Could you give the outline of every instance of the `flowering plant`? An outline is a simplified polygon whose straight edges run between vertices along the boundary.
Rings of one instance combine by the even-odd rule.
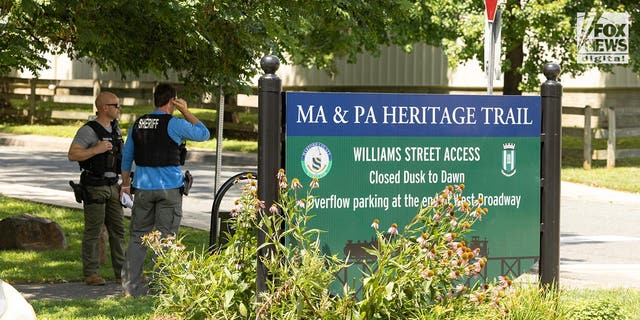
[[[313,218],[312,193],[319,185],[318,179],[312,179],[306,190],[297,178],[292,178],[290,184],[283,170],[279,171],[277,178],[280,195],[278,203],[266,204],[257,198],[257,181],[250,177],[244,187],[242,197],[235,202],[230,221],[234,231],[226,235],[227,241],[216,248],[214,254],[186,252],[173,243],[174,239],[144,242],[153,247],[158,256],[155,280],[156,288],[161,292],[158,312],[186,319],[210,318],[215,319],[406,319],[455,318],[461,310],[477,310],[479,305],[500,305],[500,298],[512,283],[504,277],[497,286],[483,285],[477,288],[468,288],[468,280],[478,275],[486,264],[478,249],[468,247],[463,237],[475,222],[488,212],[482,206],[482,199],[472,205],[462,200],[463,185],[449,186],[436,196],[436,200],[425,208],[421,208],[413,219],[401,229],[394,223],[383,233],[377,219],[370,225],[377,238],[376,246],[364,249],[376,258],[376,262],[366,265],[361,296],[355,294],[355,290],[346,284],[341,295],[332,295],[328,289],[335,280],[335,275],[349,266],[346,260],[322,252],[319,236],[322,231],[308,227],[308,222]],[[260,249],[267,253],[259,256],[268,275],[265,292],[256,292],[256,262]],[[265,243],[259,246],[256,239],[257,230],[266,235]]]
[[[496,287],[482,286],[473,290],[467,287],[472,281],[480,275],[486,264],[486,258],[480,256],[480,248],[468,248],[464,235],[471,231],[471,226],[489,211],[482,207],[482,198],[471,204],[465,201],[462,195],[465,186],[461,184],[446,187],[428,207],[420,209],[414,218],[400,231],[394,222],[385,233],[381,232],[378,218],[370,226],[375,230],[377,239],[376,246],[365,250],[376,258],[374,264],[368,265],[363,280],[363,298],[357,304],[360,315],[363,319],[380,318],[422,319],[430,315],[439,314],[442,319],[455,310],[440,307],[444,305],[457,305],[461,308],[469,307],[486,302],[499,306],[499,298],[511,284],[508,278],[501,278],[500,286]]]

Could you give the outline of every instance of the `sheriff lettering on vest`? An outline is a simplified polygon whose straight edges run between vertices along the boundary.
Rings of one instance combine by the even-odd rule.
[[[186,155],[185,140],[203,141],[209,138],[209,131],[201,121],[191,113],[185,100],[177,98],[176,89],[166,84],[159,84],[154,91],[154,111],[138,119],[131,128],[124,148],[122,164],[122,192],[131,194],[131,183],[135,189],[130,230],[130,237],[123,274],[123,285],[126,295],[134,296],[145,295],[149,286],[143,281],[142,272],[147,249],[141,242],[141,237],[155,229],[164,237],[178,233],[182,215],[182,196],[184,191],[185,177],[180,167],[184,162]],[[177,109],[185,118],[172,117],[173,112]],[[135,174],[131,182],[131,171],[135,161]]]
[[[120,188],[118,184],[121,163],[123,143],[120,129],[116,120],[120,115],[120,109],[119,98],[111,92],[100,92],[95,101],[97,119],[88,122],[78,130],[71,144],[68,154],[69,161],[78,161],[82,170],[79,187],[72,182],[77,201],[82,201],[84,209],[84,231],[82,241],[82,255],[84,282],[89,285],[104,285],[105,281],[99,274],[99,235],[101,227],[104,223],[108,231],[111,259],[116,281],[120,281],[122,268],[124,263],[124,229],[123,210],[119,200]]]

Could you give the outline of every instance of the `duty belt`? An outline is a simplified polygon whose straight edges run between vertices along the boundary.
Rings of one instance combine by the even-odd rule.
[[[101,186],[112,185],[118,182],[119,179],[118,176],[110,178],[102,176],[94,175],[91,171],[85,170],[81,173],[80,184],[87,186]]]

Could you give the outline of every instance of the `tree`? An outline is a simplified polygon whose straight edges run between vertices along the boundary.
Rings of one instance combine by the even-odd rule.
[[[256,1],[120,0],[89,0],[85,1],[69,0],[34,1],[25,0],[12,3],[14,10],[1,12],[8,25],[19,26],[23,32],[19,34],[18,40],[43,46],[25,48],[35,55],[41,54],[44,46],[53,53],[65,53],[75,59],[88,58],[104,69],[115,69],[124,73],[137,74],[150,71],[164,75],[171,70],[178,72],[186,87],[196,92],[217,92],[219,86],[223,86],[226,93],[246,90],[252,79],[259,72],[258,61],[266,54],[276,54],[284,62],[316,67],[335,72],[333,65],[336,58],[347,57],[353,61],[358,53],[367,51],[376,53],[380,45],[398,44],[403,45],[421,40],[419,34],[440,33],[440,26],[426,18],[425,12],[435,13],[429,7],[417,6],[408,1],[338,1],[334,2],[312,1]],[[24,61],[9,61],[4,67],[21,67],[29,65]],[[437,44],[440,38],[435,38],[430,43]]]
[[[500,6],[503,10],[502,20],[502,51],[504,56],[502,66],[504,73],[504,94],[520,94],[524,91],[537,91],[540,85],[539,75],[545,63],[550,61],[559,62],[563,73],[574,76],[582,73],[593,65],[577,64],[576,24],[578,12],[595,12],[612,11],[630,13],[632,21],[640,21],[640,3],[635,0],[622,1],[618,0],[603,1],[599,0],[508,0]],[[444,39],[443,46],[452,66],[474,58],[483,61],[483,50],[484,6],[482,1],[478,0],[458,7],[459,12],[457,21],[452,21],[459,32],[452,38]],[[632,70],[640,73],[640,25],[631,24],[630,35],[630,57]],[[610,65],[598,65],[600,69],[606,71],[612,70]]]
[[[15,2],[2,0],[0,3],[0,74],[6,74],[13,68],[35,72],[46,65],[46,59],[41,56],[47,52],[46,44],[40,41],[33,41],[32,33],[33,29],[29,25],[28,18],[33,15],[33,11],[38,9],[36,4],[26,1],[21,5],[16,5]]]
[[[176,71],[188,90],[198,93],[218,91],[221,85],[227,94],[246,90],[259,71],[258,61],[266,54],[275,54],[285,63],[316,67],[334,74],[336,59],[345,57],[353,63],[360,52],[377,54],[381,45],[399,45],[410,51],[413,43],[423,42],[443,48],[452,66],[474,58],[483,61],[484,3],[480,0],[392,0],[358,1],[343,0],[327,1],[308,0],[292,1],[280,0],[266,1],[254,0],[232,1],[196,0],[16,0],[12,1],[2,0],[0,8],[1,43],[6,49],[0,49],[0,72],[6,72],[7,68],[39,69],[44,63],[40,57],[43,52],[65,53],[74,58],[88,58],[104,69],[114,69],[126,74],[138,74],[150,71],[159,74]],[[575,24],[577,12],[596,10],[628,11],[635,20],[640,14],[640,4],[635,0],[550,0],[507,0],[503,6],[503,42],[505,82],[504,94],[518,94],[522,91],[538,90],[541,67],[547,61],[559,61],[564,73],[579,74],[589,66],[576,64]],[[636,72],[640,69],[640,52],[640,27],[632,24],[631,38],[632,66]]]

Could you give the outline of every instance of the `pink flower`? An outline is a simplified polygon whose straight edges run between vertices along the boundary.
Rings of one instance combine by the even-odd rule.
[[[451,271],[449,274],[449,278],[453,279],[457,279],[459,275],[459,272],[457,271]]]
[[[511,286],[512,282],[508,276],[500,276],[498,277],[499,283],[498,281],[499,286],[506,289],[507,288]]]
[[[479,220],[481,220],[482,216],[482,212],[483,212],[481,208],[479,207],[476,208],[476,209],[470,212],[470,216],[471,216],[478,219]]]
[[[423,246],[426,246],[428,242],[428,235],[427,233],[423,233],[421,236],[416,239],[416,242]]]
[[[304,209],[305,207],[306,209],[306,201],[303,199],[301,199],[296,202],[296,204],[297,206]]]
[[[299,178],[293,178],[292,180],[291,187],[293,190],[297,190],[302,188],[302,185],[298,179]]]
[[[371,223],[371,227],[377,230],[379,229],[379,221],[378,219],[374,219],[372,225]]]
[[[234,206],[231,211],[230,214],[231,217],[237,217],[243,211],[243,207],[240,201],[235,199]]]
[[[486,296],[484,293],[476,293],[470,295],[470,301],[473,302],[478,303],[478,304],[483,302],[485,300]]]
[[[282,179],[279,184],[280,189],[284,190],[285,189],[288,187],[287,181],[286,177]]]
[[[466,201],[462,201],[459,206],[459,211],[463,212],[464,213],[469,213],[471,210],[471,208],[468,202]]]
[[[270,213],[273,214],[278,214],[279,212],[278,207],[274,204],[273,203],[269,210]]]
[[[425,279],[427,279],[433,277],[435,273],[431,270],[430,269],[426,269],[421,272],[421,276]]]
[[[285,171],[285,170],[281,168],[281,169],[278,170],[277,177],[278,180],[281,180],[282,178],[286,178]]]
[[[388,230],[387,233],[393,235],[398,235],[398,233],[397,224],[395,223],[394,222]]]
[[[319,187],[318,178],[313,178],[310,184],[310,188],[312,189],[317,188]]]
[[[265,202],[257,199],[254,199],[254,206],[256,210],[261,211],[265,208]]]
[[[448,243],[449,242],[453,241],[453,237],[452,233],[446,233],[445,235],[445,239]]]

